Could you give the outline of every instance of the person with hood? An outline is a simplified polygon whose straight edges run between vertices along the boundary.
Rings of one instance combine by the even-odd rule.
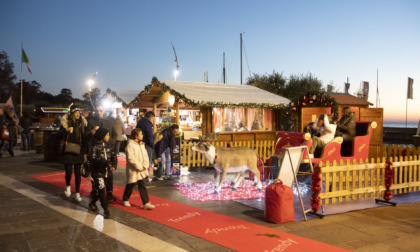
[[[313,155],[314,154],[316,149],[325,147],[328,143],[334,139],[334,137],[336,129],[336,125],[332,123],[329,122],[329,118],[328,115],[324,114],[317,119],[316,124],[316,129],[319,131],[320,135],[319,137],[315,136],[312,138],[313,140],[309,153]]]
[[[129,199],[136,184],[137,184],[140,194],[143,205],[143,210],[150,210],[155,208],[155,206],[151,205],[146,187],[146,183],[145,181],[149,175],[148,169],[149,167],[149,160],[145,145],[142,141],[143,137],[142,129],[136,128],[131,132],[126,149],[126,175],[127,183],[124,191],[123,198],[123,206],[130,207]]]
[[[117,156],[109,144],[110,135],[108,130],[104,128],[98,128],[95,132],[89,144],[88,159],[91,164],[92,188],[90,196],[90,201],[88,206],[90,211],[97,212],[98,210],[96,203],[99,198],[102,207],[104,211],[104,218],[107,219],[111,218],[111,216],[108,207],[108,201],[105,195],[106,186],[105,185],[106,178],[117,168]]]
[[[81,166],[84,161],[84,154],[86,154],[86,142],[84,137],[85,135],[87,122],[85,118],[81,115],[79,108],[74,105],[70,107],[70,114],[67,114],[61,117],[61,124],[60,128],[58,132],[58,136],[62,141],[64,143],[61,149],[60,162],[64,165],[65,171],[65,176],[66,186],[65,195],[68,199],[71,195],[71,188],[70,184],[74,166],[75,182],[76,190],[75,198],[79,203],[82,199],[80,195],[81,173]],[[79,154],[67,153],[65,151],[65,145],[68,143],[73,143],[77,144],[81,146],[81,150]]]
[[[115,121],[116,139],[115,150],[117,154],[121,151],[120,150],[121,143],[124,139],[123,140],[123,136],[125,133],[125,128],[124,124],[120,115],[118,115]]]
[[[96,131],[100,128],[106,129],[109,133],[109,140],[108,142],[112,150],[115,151],[115,145],[117,137],[116,129],[114,119],[105,115],[105,111],[103,105],[97,105],[96,108],[96,112],[95,116],[92,116],[88,122],[87,131],[88,138],[92,138]],[[109,203],[116,201],[116,197],[113,196],[113,173],[111,170],[105,180],[107,199]]]
[[[32,120],[29,116],[27,112],[23,112],[23,116],[21,118],[19,122],[19,124],[23,129],[22,133],[21,133],[23,149],[25,152],[25,150],[30,151],[31,147],[31,137],[30,126],[34,125],[33,124]],[[27,149],[25,143],[25,141],[27,145]]]
[[[344,141],[352,141],[354,138],[356,134],[356,119],[355,114],[351,111],[350,107],[344,107],[342,111],[342,116],[337,125],[337,130],[335,136],[340,136],[342,137]]]

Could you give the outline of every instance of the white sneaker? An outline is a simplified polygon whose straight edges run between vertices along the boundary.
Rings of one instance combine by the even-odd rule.
[[[71,187],[69,186],[67,186],[65,191],[64,192],[66,197],[69,198],[71,195]]]
[[[128,202],[130,201],[123,201],[123,205],[126,207],[130,207],[132,205]]]
[[[80,197],[80,193],[76,193],[75,197],[76,201],[81,202],[82,200],[81,195]]]
[[[157,180],[162,181],[164,179],[161,177],[157,177]]]
[[[144,210],[151,210],[155,208],[155,206],[150,204],[151,203],[146,203],[143,207]]]

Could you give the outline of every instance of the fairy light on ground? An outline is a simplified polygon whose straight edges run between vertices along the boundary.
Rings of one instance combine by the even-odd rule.
[[[204,202],[208,201],[223,200],[250,199],[260,199],[265,198],[265,190],[268,185],[266,183],[262,183],[262,188],[261,192],[257,192],[258,188],[253,186],[254,182],[246,180],[248,181],[243,181],[237,186],[236,191],[231,191],[232,186],[230,185],[231,181],[225,181],[218,195],[214,195],[215,187],[215,182],[191,182],[179,183],[175,184],[176,189],[177,189],[191,200]]]

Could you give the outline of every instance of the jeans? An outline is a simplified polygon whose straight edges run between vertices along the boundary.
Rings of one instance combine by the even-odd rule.
[[[105,195],[105,185],[104,178],[102,177],[93,177],[92,184],[92,191],[90,195],[90,199],[92,203],[95,203],[98,199],[99,198],[101,205],[104,211],[107,211],[108,209],[108,202]]]
[[[119,154],[120,150],[120,146],[122,141],[116,141],[115,147],[115,151],[117,155]]]
[[[161,157],[161,161],[163,166],[163,174],[167,175],[171,175],[171,157],[170,148],[168,148],[162,153]]]
[[[152,162],[153,152],[153,148],[152,148],[147,145],[145,145],[146,150],[149,158],[149,167],[147,168],[149,172],[149,168],[153,166],[153,160]],[[151,172],[149,175],[150,179],[154,178],[153,177],[153,175]]]
[[[24,150],[26,150],[25,147],[26,146],[25,143],[26,141],[28,148],[27,150],[30,150],[31,148],[31,133],[22,133],[21,135],[22,139],[22,143],[24,148]]]
[[[146,187],[146,184],[144,179],[140,180],[138,180],[137,183],[141,198],[143,205],[149,203],[149,199],[148,194]],[[134,186],[135,188],[136,183],[132,183],[126,185],[123,196],[123,201],[128,201],[132,193]]]
[[[76,189],[76,193],[79,193],[81,181],[81,164],[74,164],[75,183]],[[65,177],[66,185],[69,186],[71,181],[73,171],[72,166],[74,165],[70,164],[66,164],[64,165],[65,169]]]
[[[316,136],[315,137],[314,135],[313,140],[311,147],[309,151],[310,154],[314,154],[317,148],[324,148],[327,144],[322,140]]]

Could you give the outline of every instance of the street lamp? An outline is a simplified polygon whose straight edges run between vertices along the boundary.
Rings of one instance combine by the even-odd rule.
[[[87,85],[88,83],[89,91],[90,93],[91,91],[91,87],[94,83],[94,81],[95,80],[91,79],[89,81],[88,79]]]

